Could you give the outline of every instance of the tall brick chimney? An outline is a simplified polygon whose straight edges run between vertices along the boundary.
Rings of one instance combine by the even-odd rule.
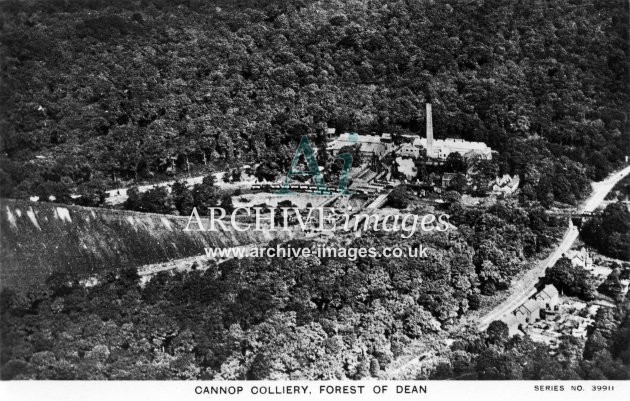
[[[432,112],[432,108],[431,103],[426,103],[426,128],[427,150],[427,157],[433,157],[433,133]]]

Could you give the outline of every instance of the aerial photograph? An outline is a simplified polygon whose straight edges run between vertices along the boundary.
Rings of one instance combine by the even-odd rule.
[[[605,391],[630,376],[630,8],[629,0],[0,0],[0,381],[204,381],[208,384],[260,381],[424,382],[601,380]],[[308,387],[282,387],[283,394],[306,395],[319,390],[320,382]]]

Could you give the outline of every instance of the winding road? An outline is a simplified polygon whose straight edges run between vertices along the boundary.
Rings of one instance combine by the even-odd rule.
[[[513,287],[516,291],[509,297],[486,314],[479,319],[478,326],[479,330],[485,330],[492,321],[499,320],[505,315],[511,312],[523,303],[532,295],[536,292],[535,286],[547,268],[553,266],[562,255],[570,249],[579,234],[577,228],[570,224],[561,241],[550,255],[536,266],[524,275]],[[612,174],[607,178],[602,181],[592,183],[593,192],[577,209],[578,213],[585,213],[594,211],[604,200],[606,196],[618,182],[630,173],[630,166],[627,167]]]

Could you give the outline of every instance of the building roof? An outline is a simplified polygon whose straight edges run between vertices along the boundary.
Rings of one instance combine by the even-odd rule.
[[[534,299],[528,299],[525,303],[520,306],[516,311],[517,312],[523,313],[525,315],[529,315],[540,308],[540,306],[538,302]]]
[[[446,138],[448,139],[433,139],[433,147],[436,148],[443,147],[448,148],[459,151],[463,151],[478,150],[484,153],[492,150],[485,143],[481,142],[474,142],[466,141],[461,139]],[[413,143],[417,146],[427,147],[427,139],[420,137],[416,137]]]
[[[398,151],[398,152],[403,153],[412,153],[414,154],[419,153],[420,149],[412,144],[408,143],[406,143],[402,145]]]
[[[591,258],[584,248],[580,249],[582,250],[571,250],[566,253],[565,256],[573,262],[574,261],[583,265],[584,265],[589,262],[590,262]]]
[[[567,257],[572,260],[577,260],[581,262],[582,262],[586,261],[586,257],[583,255],[579,253],[572,255]]]
[[[556,287],[552,284],[550,285],[546,285],[541,291],[536,294],[534,298],[539,301],[543,301],[543,302],[554,298],[558,296],[560,294],[559,293]]]
[[[361,152],[367,153],[371,153],[380,154],[386,151],[386,147],[384,144],[378,143],[362,143],[361,142],[360,147]]]
[[[381,142],[381,137],[369,135],[360,135],[354,134],[351,139],[350,133],[344,133],[339,135],[339,137],[329,142],[327,148],[331,150],[338,150],[346,146],[350,146],[359,145],[361,152],[381,154],[387,152],[391,145],[386,143]]]
[[[381,137],[373,135],[353,134],[347,132],[339,135],[336,141],[344,142],[351,142],[350,140],[351,134],[353,139],[356,139],[356,141],[351,141],[354,143],[381,143]]]

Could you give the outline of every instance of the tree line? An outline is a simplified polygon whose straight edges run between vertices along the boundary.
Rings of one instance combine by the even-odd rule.
[[[101,274],[94,287],[84,287],[73,274],[54,273],[42,287],[19,293],[5,290],[0,294],[2,323],[1,374],[3,379],[283,379],[330,379],[378,377],[415,342],[429,343],[443,339],[468,311],[478,309],[488,295],[508,286],[511,277],[530,263],[528,257],[545,244],[545,238],[556,236],[557,228],[536,214],[527,214],[515,204],[505,203],[487,213],[461,215],[452,205],[454,218],[468,221],[452,233],[427,234],[402,241],[396,233],[366,232],[361,238],[341,237],[331,240],[329,246],[372,247],[430,247],[427,259],[363,258],[353,261],[343,258],[245,258],[193,266],[190,272],[160,272],[142,286],[134,269]],[[284,246],[302,247],[317,246],[312,240],[293,240]]]
[[[53,1],[2,1],[1,44],[6,66],[2,69],[0,180],[1,196],[23,198],[38,194],[91,193],[93,187],[118,185],[119,181],[141,181],[197,169],[256,161],[283,166],[302,134],[315,138],[327,126],[343,131],[423,134],[424,103],[433,101],[435,136],[484,141],[498,152],[499,172],[524,176],[523,192],[528,199],[573,203],[588,191],[587,180],[603,178],[620,163],[629,146],[628,129],[628,7],[622,0],[574,3],[570,0],[552,2],[468,1],[439,2],[375,0],[367,2],[285,0],[281,2],[261,1],[105,1],[95,0]]]

